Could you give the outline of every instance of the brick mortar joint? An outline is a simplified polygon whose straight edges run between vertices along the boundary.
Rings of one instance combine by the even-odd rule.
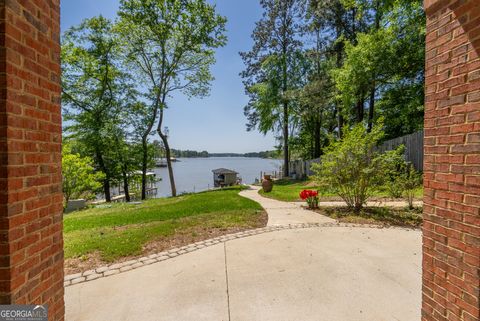
[[[95,280],[129,271],[167,260],[205,248],[229,241],[267,233],[286,230],[334,227],[367,228],[387,229],[417,230],[405,227],[385,227],[380,225],[370,224],[360,224],[333,222],[331,223],[305,223],[284,225],[272,226],[249,230],[244,231],[232,234],[228,234],[211,239],[201,241],[155,254],[153,254],[124,262],[96,268],[96,269],[65,276],[64,281],[64,286],[66,287]]]

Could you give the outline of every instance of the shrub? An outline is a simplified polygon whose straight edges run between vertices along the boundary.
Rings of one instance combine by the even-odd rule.
[[[415,195],[415,191],[422,183],[422,175],[415,170],[413,166],[410,163],[406,170],[401,178],[401,183],[405,192],[407,198],[408,204],[410,209],[413,209],[413,202]]]
[[[359,212],[370,196],[375,188],[379,186],[382,179],[382,165],[381,158],[375,148],[379,141],[383,137],[382,124],[381,121],[374,126],[371,132],[367,131],[363,124],[358,124],[354,127],[345,131],[343,140],[337,141],[332,141],[330,145],[326,150],[321,163],[312,165],[313,177],[320,185],[332,190],[342,198],[351,209]]]
[[[382,171],[384,178],[384,182],[383,187],[391,197],[398,198],[402,197],[404,194],[407,199],[410,209],[413,209],[413,201],[415,194],[415,190],[422,184],[422,175],[415,170],[412,164],[406,162],[404,156],[405,148],[403,144],[394,150],[385,152],[381,157]]]
[[[407,168],[407,164],[404,157],[405,147],[404,145],[400,145],[397,149],[385,152],[381,157],[382,161],[382,170],[384,182],[382,188],[390,197],[395,198],[401,198],[405,192],[404,185],[402,180],[405,174]]]
[[[74,198],[84,197],[88,199],[94,197],[94,193],[102,187],[100,181],[104,179],[104,174],[100,172],[95,172],[92,159],[86,157],[82,157],[78,154],[72,153],[68,145],[64,145],[62,152],[62,172],[63,190],[65,205],[69,202],[68,201]]]

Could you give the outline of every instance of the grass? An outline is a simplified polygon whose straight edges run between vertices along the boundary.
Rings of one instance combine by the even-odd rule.
[[[320,187],[316,186],[314,182],[307,180],[303,181],[287,180],[279,180],[274,182],[273,190],[269,193],[266,193],[262,190],[258,191],[261,195],[266,197],[271,198],[282,201],[292,202],[301,201],[299,195],[302,190],[306,189],[319,190],[321,195],[320,198],[327,199],[335,198],[337,196],[330,191],[326,191],[321,189]],[[373,197],[376,198],[389,198],[388,192],[384,191],[375,191]],[[423,188],[419,187],[415,192],[415,198],[421,199],[423,195]]]
[[[301,201],[299,195],[302,190],[307,189],[317,189],[318,187],[310,181],[281,180],[278,180],[274,182],[273,190],[269,193],[265,193],[262,188],[259,192],[262,196],[282,201],[292,202],[297,201]]]
[[[327,208],[318,210],[323,214],[341,222],[361,224],[372,224],[386,226],[399,226],[417,228],[421,226],[422,222],[422,208],[417,208],[411,209],[405,208],[401,209],[384,207],[363,208],[360,213],[356,213],[346,208]]]
[[[214,231],[228,231],[232,229],[247,229],[254,228],[264,225],[262,221],[263,210],[259,204],[238,195],[240,188],[232,188],[215,191],[185,195],[174,198],[147,200],[140,205],[135,205],[123,203],[113,204],[108,208],[94,208],[65,216],[64,223],[65,258],[81,258],[93,253],[99,254],[102,261],[112,262],[124,257],[133,256],[142,254],[146,245],[151,242],[174,238],[178,235],[190,234],[193,239],[203,236],[197,234],[203,234],[207,236]]]

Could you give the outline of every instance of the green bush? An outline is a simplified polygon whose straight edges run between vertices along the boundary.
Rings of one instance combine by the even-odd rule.
[[[415,170],[412,164],[406,162],[404,156],[405,148],[403,144],[394,150],[385,152],[381,157],[383,179],[384,179],[383,189],[387,192],[390,197],[397,198],[406,197],[409,204],[409,208],[413,209],[413,201],[416,189],[422,184],[422,175]]]
[[[410,209],[413,209],[413,202],[415,195],[415,190],[421,185],[423,180],[421,174],[417,172],[411,164],[407,165],[407,169],[401,177],[400,181],[404,190]]]
[[[72,152],[70,147],[68,144],[64,144],[62,151],[62,178],[65,207],[71,199],[83,197],[87,199],[94,198],[95,194],[102,186],[101,182],[104,178],[104,174],[101,172],[96,172],[94,168],[93,160],[88,157],[82,157],[78,154]]]
[[[312,170],[314,173],[313,179],[321,186],[332,190],[342,198],[350,208],[357,212],[360,211],[376,187],[381,185],[383,176],[382,171],[382,157],[375,149],[378,143],[383,136],[383,127],[381,121],[373,127],[372,132],[368,132],[363,124],[359,124],[352,128],[345,130],[343,139],[339,141],[332,141],[325,154],[322,158],[322,162],[318,164],[312,164]]]
[[[407,168],[407,164],[404,157],[405,147],[404,145],[400,145],[397,149],[385,152],[381,155],[382,161],[382,171],[384,183],[381,188],[386,192],[389,197],[396,198],[401,198],[405,192],[404,185],[402,180],[405,174]]]

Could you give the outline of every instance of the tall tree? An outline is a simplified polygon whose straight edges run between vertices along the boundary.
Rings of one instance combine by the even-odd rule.
[[[157,119],[157,132],[164,143],[169,173],[172,196],[176,196],[176,189],[171,159],[171,152],[167,136],[164,131],[165,111],[168,105],[167,100],[175,91],[180,91],[189,96],[204,97],[209,93],[210,83],[213,78],[210,71],[210,66],[215,63],[214,49],[224,46],[226,42],[225,29],[226,19],[216,13],[216,7],[209,4],[204,0],[121,0],[119,13],[120,21],[117,30],[122,38],[127,60],[134,66],[149,99],[151,104],[151,119]]]
[[[379,103],[379,114],[384,113],[386,107],[389,113],[396,112],[402,114],[402,111],[413,111],[423,104],[423,98],[422,90],[418,91],[423,80],[424,58],[424,17],[421,1],[405,0],[392,1],[386,0],[351,0],[365,16],[371,15],[364,20],[370,23],[370,28],[363,33],[359,33],[356,42],[347,42],[346,47],[346,57],[343,65],[334,72],[337,88],[341,94],[343,103],[347,107],[369,95],[369,113],[366,127],[371,130],[375,115],[375,104]],[[422,115],[417,112],[417,116],[408,121],[403,120],[406,128],[418,121],[422,122]],[[398,117],[386,117],[386,130],[394,123],[398,123]],[[405,95],[401,98],[402,104],[389,99],[395,97],[399,100],[398,90],[405,90]],[[357,116],[363,113],[363,103],[361,108],[357,108]],[[362,121],[364,117],[357,117],[357,121]],[[409,101],[417,106],[409,108],[413,105]]]
[[[151,134],[157,118],[158,109],[156,110],[142,101],[137,101],[131,105],[131,111],[130,118],[131,116],[132,135],[131,135],[134,141],[139,141],[141,148],[141,157],[140,159],[142,176],[141,181],[141,199],[145,200],[147,196],[146,186],[147,184],[147,171],[153,157],[149,151],[149,144],[148,139]]]
[[[96,168],[105,174],[103,185],[106,202],[111,202],[110,188],[112,179],[117,176],[118,160],[111,148],[116,139],[112,130],[122,122],[120,112],[128,103],[134,95],[128,76],[118,65],[119,48],[113,33],[113,23],[105,18],[100,16],[85,20],[78,26],[70,29],[64,34],[62,41],[62,95],[64,110],[64,116],[67,125],[65,129],[67,134],[73,136],[80,141],[85,148],[87,155],[94,159]]]
[[[342,67],[345,57],[345,43],[356,41],[357,34],[363,26],[357,18],[356,6],[351,6],[350,0],[310,0],[308,10],[311,28],[315,35],[321,37],[325,48],[325,58],[334,62],[333,65],[337,68]],[[334,108],[333,115],[336,120],[336,128],[337,136],[341,139],[345,120],[346,112],[340,99],[341,93],[337,91],[334,86],[330,92],[334,95],[333,104]],[[317,55],[320,59],[323,55]]]
[[[254,87],[259,84],[274,84],[271,89],[267,105],[281,121],[284,159],[283,172],[284,176],[289,176],[289,145],[290,123],[292,103],[288,98],[287,92],[295,88],[296,77],[291,77],[298,66],[296,60],[302,45],[301,37],[303,32],[303,23],[305,8],[304,0],[261,0],[260,3],[264,11],[262,17],[257,23],[252,35],[254,42],[252,50],[248,52],[242,52],[241,54],[247,69],[241,73],[247,93],[250,97],[250,102],[245,111],[250,123],[250,128],[256,126],[259,121],[263,122],[263,117],[271,117],[258,109],[260,94]],[[281,107],[281,112],[275,107]]]
[[[366,128],[370,131],[376,119],[385,115],[385,138],[391,138],[410,133],[421,128],[423,120],[423,78],[425,33],[424,29],[425,21],[421,0],[309,0],[305,24],[307,33],[303,37],[302,55],[306,57],[309,64],[308,82],[291,97],[295,110],[296,132],[290,140],[291,154],[307,158],[316,158],[328,144],[326,137],[335,134],[341,139],[344,130],[356,123],[365,121]],[[257,107],[256,112],[262,111],[260,115],[275,115]],[[250,123],[259,118],[255,113],[250,113]],[[260,90],[250,91],[259,97]]]

